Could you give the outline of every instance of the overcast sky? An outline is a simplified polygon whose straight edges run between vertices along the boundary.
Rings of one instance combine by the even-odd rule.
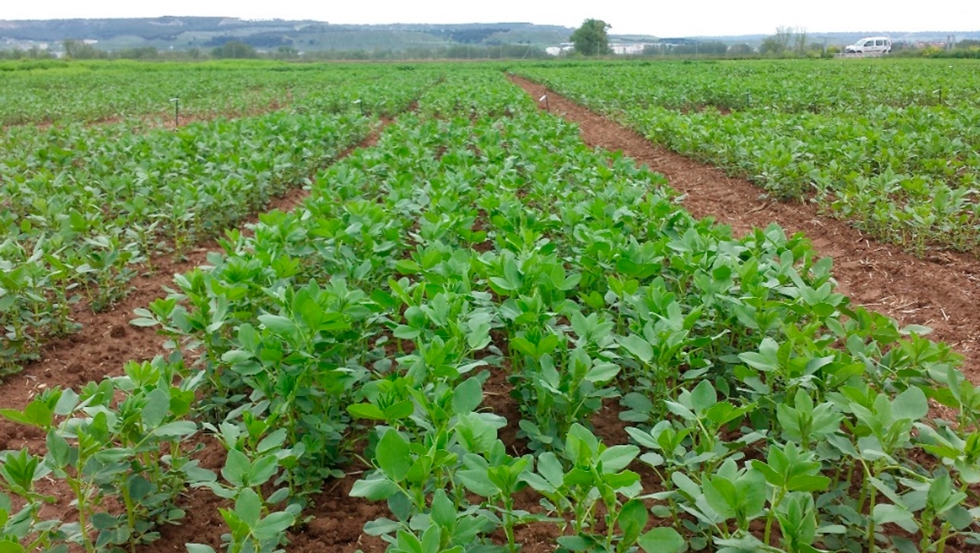
[[[980,0],[915,0],[801,2],[790,0],[593,0],[589,1],[497,0],[482,1],[328,0],[323,2],[214,0],[171,0],[164,2],[144,2],[125,0],[0,0],[0,19],[26,19],[144,17],[167,15],[227,16],[254,19],[312,19],[337,23],[417,23],[526,22],[577,26],[585,18],[598,18],[610,23],[614,34],[650,34],[658,36],[769,34],[778,26],[804,27],[811,35],[832,31],[852,32],[885,31],[894,33],[918,31],[980,31]]]

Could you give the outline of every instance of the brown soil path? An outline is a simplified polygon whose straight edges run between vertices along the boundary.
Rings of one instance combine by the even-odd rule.
[[[623,153],[667,177],[672,188],[685,195],[682,205],[698,218],[712,217],[719,222],[731,226],[737,235],[776,222],[790,233],[804,232],[819,253],[833,258],[840,292],[849,295],[855,303],[897,319],[902,325],[919,324],[933,327],[931,338],[944,341],[966,357],[962,370],[975,383],[980,383],[980,260],[967,255],[935,251],[923,259],[918,259],[891,245],[878,242],[842,221],[820,215],[815,205],[796,202],[778,202],[764,197],[764,191],[746,180],[730,177],[718,168],[695,161],[656,145],[629,128],[596,114],[541,85],[517,76],[510,78],[536,100],[547,94],[550,111],[578,124],[583,138],[589,145]]]
[[[131,293],[108,312],[94,313],[86,306],[78,306],[74,313],[75,321],[82,325],[79,331],[62,339],[52,340],[42,348],[40,360],[25,366],[23,371],[0,380],[0,408],[23,408],[41,390],[55,386],[76,387],[92,381],[98,381],[107,375],[121,374],[124,364],[130,360],[144,361],[166,352],[163,347],[165,339],[157,334],[155,328],[141,328],[130,325],[134,309],[143,308],[156,299],[167,296],[163,288],[171,283],[174,275],[186,272],[204,263],[209,251],[221,251],[216,241],[210,241],[192,250],[180,262],[163,255],[154,260],[154,273],[140,275],[130,281]],[[0,418],[0,450],[43,446],[44,437],[33,430]],[[266,210],[290,211],[300,205],[310,192],[306,189],[294,188],[271,201]],[[334,163],[357,149],[373,146],[383,130],[392,121],[383,119],[380,125],[358,145],[350,147],[335,158]],[[254,215],[242,223],[243,227],[258,220],[258,216]]]

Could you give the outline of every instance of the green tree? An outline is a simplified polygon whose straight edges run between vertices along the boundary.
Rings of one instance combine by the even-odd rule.
[[[70,39],[63,40],[63,46],[66,57],[73,59],[101,59],[107,57],[107,52],[98,49],[93,46],[82,41]]]
[[[230,41],[219,47],[214,48],[211,53],[212,57],[222,59],[258,58],[258,54],[252,46],[238,41]]]
[[[605,55],[611,53],[609,46],[607,31],[612,27],[602,20],[592,19],[588,19],[583,22],[582,26],[575,30],[569,39],[574,43],[574,51],[580,54],[588,56],[599,55]]]
[[[291,46],[287,46],[283,45],[278,47],[276,54],[276,58],[287,59],[294,59],[299,57],[299,50]]]
[[[754,53],[753,47],[746,43],[740,43],[731,46],[728,50],[728,54],[735,56],[743,56],[750,55]]]

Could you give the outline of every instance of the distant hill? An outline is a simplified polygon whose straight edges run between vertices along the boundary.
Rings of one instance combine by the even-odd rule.
[[[243,42],[261,50],[286,46],[306,51],[327,50],[403,50],[414,47],[444,46],[451,44],[497,45],[502,44],[526,44],[543,47],[567,41],[573,29],[567,27],[516,22],[443,25],[430,24],[340,25],[308,20],[249,20],[215,17],[169,17],[116,19],[0,20],[0,48],[25,48],[36,46],[58,51],[62,41],[69,39],[86,41],[104,50],[150,47],[162,49],[212,48],[233,40]]]
[[[338,51],[395,52],[443,48],[452,45],[466,45],[484,48],[500,45],[527,45],[542,49],[568,41],[573,28],[553,25],[539,25],[523,22],[442,24],[342,25],[310,20],[249,20],[219,17],[182,17],[168,16],[154,18],[28,20],[0,20],[0,49],[39,47],[57,53],[66,39],[85,41],[101,50],[112,51],[148,47],[164,50],[212,49],[231,41],[245,42],[260,51],[274,51],[282,47],[308,52]],[[980,31],[964,33],[929,32],[903,33],[870,31],[863,33],[808,33],[808,42],[835,45],[851,44],[863,36],[887,35],[897,42],[917,43],[924,42],[943,43],[951,33],[957,40],[980,39]],[[755,48],[767,35],[713,36],[662,38],[640,35],[611,35],[612,41],[623,44],[665,41],[680,44],[704,41],[720,41],[729,45],[747,43]]]

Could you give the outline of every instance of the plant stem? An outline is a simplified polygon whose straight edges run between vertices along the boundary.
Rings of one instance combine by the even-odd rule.
[[[129,492],[128,486],[123,485],[121,490],[126,510],[127,520],[129,527],[129,535],[130,549],[131,553],[136,553],[136,542],[133,535],[136,524],[135,506]]]
[[[949,522],[942,523],[940,539],[933,545],[936,545],[936,553],[944,553],[945,546],[947,541],[950,536],[950,526]]]
[[[868,511],[868,515],[869,519],[868,524],[868,553],[875,553],[876,548],[875,535],[875,531],[876,525],[873,516],[873,512],[876,499],[876,489],[872,486],[870,490],[870,499]]]
[[[86,495],[83,490],[81,482],[73,478],[69,478],[68,483],[70,487],[75,494],[77,502],[78,517],[79,523],[79,529],[85,550],[89,553],[95,553],[96,549],[91,540],[88,529],[87,513],[88,505],[87,507]]]
[[[771,545],[770,542],[771,533],[773,522],[775,518],[776,509],[783,499],[786,492],[786,488],[780,488],[775,499],[771,504],[767,514],[767,518],[765,528],[763,542],[766,545]]]

